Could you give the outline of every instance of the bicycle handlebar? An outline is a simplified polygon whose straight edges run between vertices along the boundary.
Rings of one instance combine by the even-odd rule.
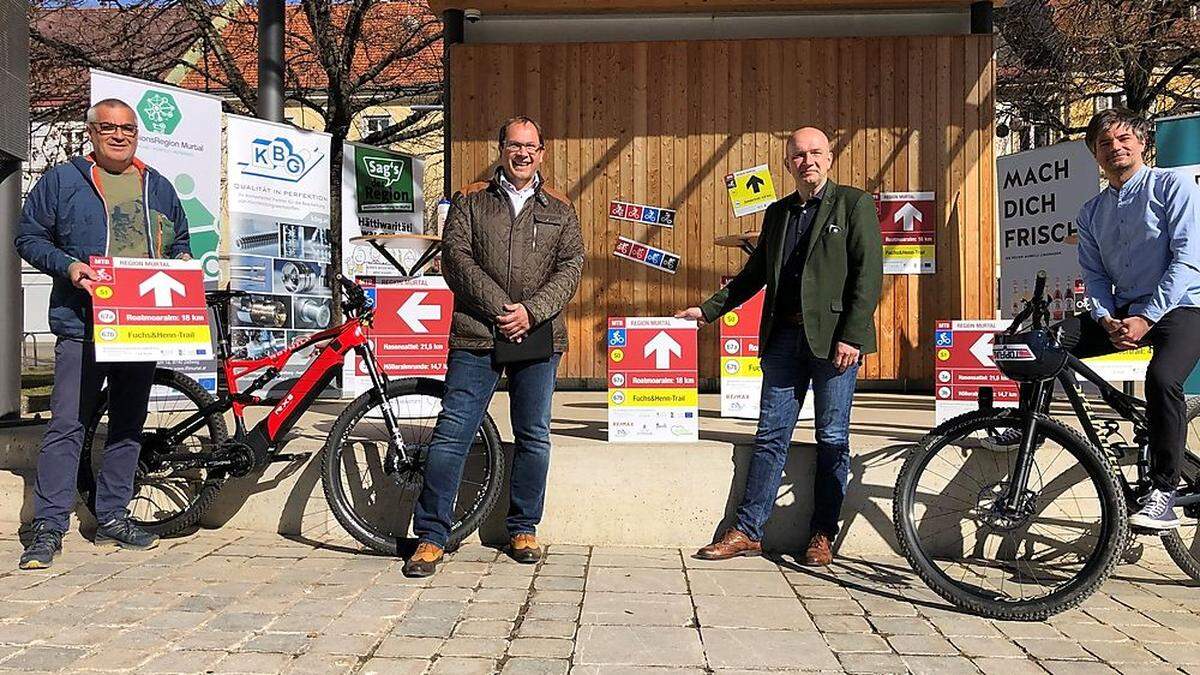
[[[353,281],[340,274],[335,276],[343,292],[344,300],[342,304],[343,310],[350,312],[355,312],[360,311],[368,307],[369,303],[367,296],[361,287]]]
[[[1045,271],[1039,271],[1035,279],[1035,286],[1032,296],[1025,303],[1025,307],[1018,314],[1005,332],[1010,335],[1016,334],[1025,321],[1032,318],[1031,330],[1038,330],[1049,325],[1049,308],[1045,293],[1047,275]]]

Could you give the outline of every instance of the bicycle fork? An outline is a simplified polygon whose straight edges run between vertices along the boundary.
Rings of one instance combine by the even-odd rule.
[[[372,343],[366,340],[358,349],[368,375],[372,383],[373,388],[380,398],[382,413],[390,441],[384,464],[385,473],[391,474],[395,472],[401,464],[406,463],[411,460],[405,447],[399,424],[387,396],[387,376],[379,369]]]
[[[1038,412],[1049,405],[1049,399],[1052,394],[1052,384],[1044,381],[1033,383],[1027,405],[1023,407],[1022,434],[1010,485],[1002,501],[1004,508],[1016,512],[1022,508],[1027,483],[1032,469],[1036,444],[1036,433]]]

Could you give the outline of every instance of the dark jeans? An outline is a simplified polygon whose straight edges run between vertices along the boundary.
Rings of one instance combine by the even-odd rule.
[[[94,359],[94,343],[60,338],[56,343],[54,381],[50,404],[52,417],[47,426],[38,460],[34,498],[35,520],[45,521],[52,529],[65,532],[76,500],[78,471],[85,430],[96,410],[101,389],[106,377],[110,386],[107,438],[96,482],[96,517],[100,523],[124,514],[131,498],[155,366],[154,362],[124,363],[97,363]]]
[[[1146,340],[1154,349],[1147,371],[1145,385],[1151,465],[1150,479],[1161,490],[1174,490],[1178,485],[1181,473],[1181,463],[1187,440],[1186,404],[1183,385],[1200,358],[1200,308],[1180,307],[1170,311],[1151,327]],[[1061,325],[1067,334],[1079,334],[1079,341],[1070,351],[1080,359],[1117,353],[1103,327],[1087,313],[1066,319]]]
[[[816,470],[814,478],[814,508],[810,527],[811,533],[822,532],[833,538],[839,530],[839,518],[849,474],[849,423],[858,363],[840,374],[829,359],[817,357],[810,349],[801,328],[781,327],[775,329],[762,354],[763,379],[755,450],[751,459],[744,496],[737,512],[737,529],[756,540],[761,540],[764,528],[775,502],[786,462],[792,436],[804,398],[811,382],[815,399],[815,432],[817,444]]]
[[[422,490],[414,510],[413,529],[418,538],[444,548],[449,538],[454,508],[466,457],[504,369],[493,364],[490,351],[453,350],[449,353],[445,395],[429,449]],[[549,427],[552,400],[560,354],[555,353],[549,360],[507,366],[511,422],[515,440],[510,485],[510,504],[506,524],[509,534],[535,533],[543,511],[550,452]]]

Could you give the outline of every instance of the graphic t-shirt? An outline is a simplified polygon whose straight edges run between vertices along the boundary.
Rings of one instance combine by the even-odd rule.
[[[109,218],[108,255],[114,257],[132,257],[137,258],[154,257],[150,244],[146,218],[142,177],[136,167],[130,166],[126,171],[120,174],[111,173],[102,169],[98,171]]]

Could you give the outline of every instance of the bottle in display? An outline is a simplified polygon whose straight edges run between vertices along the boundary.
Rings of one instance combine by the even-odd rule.
[[[1063,296],[1061,286],[1061,278],[1055,277],[1055,289],[1052,297],[1051,308],[1052,319],[1057,321],[1063,319]]]

